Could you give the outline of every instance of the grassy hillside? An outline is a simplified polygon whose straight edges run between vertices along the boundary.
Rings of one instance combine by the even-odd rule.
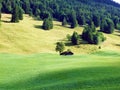
[[[108,52],[100,52],[89,55],[77,55],[70,57],[63,57],[53,54],[41,54],[25,55],[5,54],[0,54],[0,90],[119,90],[120,88],[120,53],[116,52],[106,51]]]
[[[95,45],[83,44],[82,43],[78,46],[71,46],[69,45],[65,48],[70,48],[71,50],[75,52],[76,55],[66,57],[57,55],[54,49],[55,49],[55,43],[58,41],[64,41],[65,43],[66,38],[65,38],[67,34],[72,34],[74,30],[75,31],[79,33],[81,33],[83,29],[82,27],[78,27],[74,29],[71,29],[67,27],[62,27],[60,22],[54,21],[54,29],[49,31],[45,31],[41,29],[42,21],[38,21],[27,15],[24,15],[24,20],[19,23],[10,23],[10,18],[11,16],[7,14],[2,14],[2,25],[0,31],[0,86],[0,90],[120,90],[120,40],[119,42],[120,36],[120,32],[116,31],[115,33],[111,35],[106,34],[104,35],[108,38],[107,39],[102,45],[101,43],[102,49],[98,51],[98,46]],[[14,54],[4,54],[6,53],[16,53]],[[25,54],[21,55],[17,55],[19,54]],[[28,54],[30,55],[25,55],[26,54]],[[39,54],[34,54],[37,53]],[[92,54],[87,54],[90,53]]]
[[[54,21],[54,29],[49,31],[45,31],[41,29],[42,21],[40,21],[36,20],[31,17],[27,15],[24,15],[24,20],[19,23],[11,23],[9,22],[11,17],[11,15],[7,14],[2,14],[2,25],[0,31],[0,52],[13,53],[21,53],[19,54],[27,53],[25,54],[32,53],[56,53],[55,50],[55,43],[58,41],[65,41],[66,39],[66,35],[68,34],[72,34],[74,30],[75,31],[78,31],[76,32],[81,33],[83,29],[82,27],[78,27],[74,29],[71,29],[67,27],[62,27],[60,22]],[[120,40],[119,42],[120,37],[120,33],[116,31],[114,34],[110,35],[104,35],[108,38],[107,39],[102,45],[102,50],[106,49],[107,50],[116,50],[120,51]],[[88,53],[93,52],[97,50],[98,50],[98,46],[94,45],[85,44],[81,44],[78,46],[73,46],[69,45],[65,48],[67,49],[68,48],[75,52],[76,54],[83,53]]]

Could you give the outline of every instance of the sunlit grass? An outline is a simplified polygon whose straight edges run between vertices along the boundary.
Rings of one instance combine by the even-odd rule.
[[[100,89],[107,90],[119,90],[120,88],[120,61],[120,53],[116,52],[108,51],[104,52],[99,52],[92,54],[88,55],[84,54],[85,55],[65,56],[61,56],[54,54],[41,54],[25,55],[5,54],[0,54],[0,89],[3,90],[82,90],[102,90]]]

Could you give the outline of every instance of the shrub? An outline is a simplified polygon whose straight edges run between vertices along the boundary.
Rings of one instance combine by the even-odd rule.
[[[62,42],[57,42],[55,50],[57,50],[55,51],[60,53],[60,54],[64,51],[65,47],[65,44]]]
[[[94,36],[94,44],[100,44],[100,43],[105,41],[106,39],[103,34],[102,32],[97,32]]]
[[[66,36],[68,41],[71,41],[71,35],[70,34],[66,34],[68,35]]]

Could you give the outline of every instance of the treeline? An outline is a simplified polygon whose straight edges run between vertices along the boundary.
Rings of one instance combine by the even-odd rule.
[[[114,23],[113,27],[117,28],[116,29],[120,28],[120,5],[116,3],[111,0],[0,0],[0,6],[1,10],[0,12],[7,13],[13,14],[12,15],[11,22],[18,22],[23,19],[23,13],[28,14],[37,18],[37,19],[44,20],[43,27],[43,29],[52,29],[53,27],[52,19],[56,20],[61,21],[63,26],[69,24],[71,28],[75,28],[78,25],[90,25],[90,24],[92,21],[96,28],[102,25],[107,23],[108,22],[104,20],[107,18],[110,19]]]
[[[71,22],[77,23],[76,22],[74,18],[72,20],[72,17],[75,17],[79,25],[83,25],[90,22],[92,20],[97,28],[98,25],[99,27],[103,18],[109,18],[113,20],[116,17],[120,18],[120,5],[116,3],[111,0],[2,0],[2,4],[1,2],[2,7],[2,9],[1,7],[2,12],[7,13],[13,13],[13,10],[16,4],[21,8],[24,13],[37,17],[39,19],[43,20],[49,17],[50,16],[54,19],[58,20],[59,21],[63,21],[65,18],[68,23],[68,24],[72,24]],[[71,25],[71,27],[74,27],[74,25]]]

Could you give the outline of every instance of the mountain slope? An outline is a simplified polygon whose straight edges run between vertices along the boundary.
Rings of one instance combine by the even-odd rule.
[[[0,32],[0,51],[3,52],[8,52],[19,53],[23,53],[44,52],[55,52],[55,43],[58,41],[66,37],[67,34],[72,34],[73,30],[72,30],[69,28],[65,28],[60,25],[62,23],[54,21],[56,22],[54,22],[55,25],[53,30],[49,31],[45,31],[39,27],[42,25],[42,21],[35,20],[31,17],[27,16],[29,15],[24,15],[24,20],[19,23],[9,23],[11,15],[7,14],[2,14],[2,24]],[[79,29],[80,28],[76,28],[77,32]],[[63,38],[61,38],[62,36]]]
[[[0,33],[0,52],[13,53],[49,53],[56,53],[55,50],[55,43],[59,41],[66,41],[66,36],[67,34],[71,34],[75,31],[76,31],[80,34],[81,34],[83,29],[82,27],[78,27],[74,29],[69,29],[71,28],[61,26],[61,23],[56,21],[54,21],[54,29],[53,29],[49,31],[43,31],[45,30],[41,29],[42,21],[35,20],[35,19],[27,15],[24,15],[24,20],[23,20],[18,23],[9,23],[11,16],[10,14],[2,14],[2,23]],[[116,32],[111,35],[106,34],[104,35],[108,38],[107,39],[102,45],[101,43],[102,49],[103,50],[112,50],[119,51],[120,49],[120,42],[118,41],[120,38],[120,32],[118,31],[114,31]],[[86,44],[80,44],[78,48],[78,46],[73,46],[69,45],[65,47],[69,49],[70,49],[75,52],[74,53],[78,54],[83,53],[90,53],[95,51],[98,50],[98,46],[94,45]]]

